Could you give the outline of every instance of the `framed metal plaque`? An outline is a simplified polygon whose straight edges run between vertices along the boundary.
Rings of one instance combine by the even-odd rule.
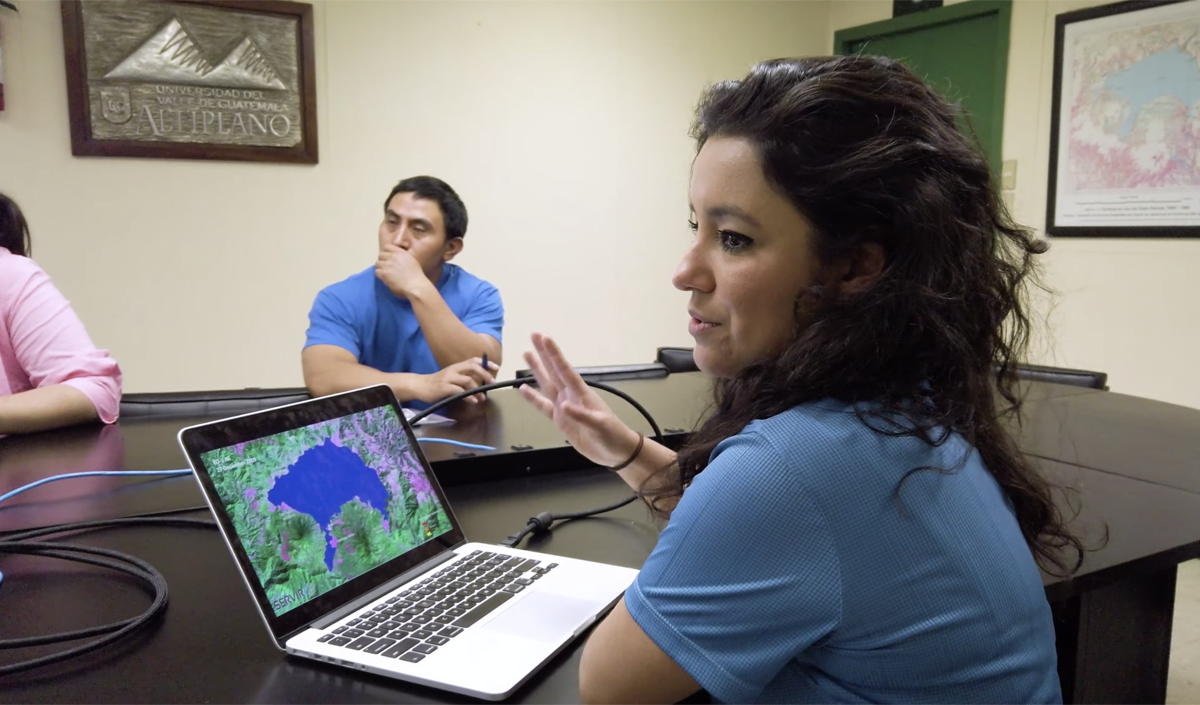
[[[312,163],[318,161],[312,5],[278,0],[63,0],[62,7],[72,149],[75,156],[114,156]]]

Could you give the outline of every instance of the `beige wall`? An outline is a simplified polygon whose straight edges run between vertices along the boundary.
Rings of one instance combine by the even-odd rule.
[[[383,197],[398,178],[421,173],[439,174],[459,190],[472,216],[461,264],[500,287],[507,309],[505,374],[524,366],[519,356],[534,329],[555,333],[578,365],[649,361],[658,345],[687,344],[685,298],[668,280],[688,240],[686,188],[692,148],[687,132],[694,103],[706,82],[743,75],[755,60],[820,51],[828,30],[828,2],[643,2],[315,2],[321,164],[302,166],[71,157],[58,3],[24,0],[20,14],[2,13],[7,110],[0,114],[0,188],[21,202],[33,226],[35,255],[75,305],[98,344],[110,348],[125,370],[127,392],[300,385],[299,357],[309,304],[319,288],[371,265]]]
[[[1043,311],[1047,325],[1033,347],[1034,359],[1049,364],[1107,371],[1112,390],[1200,408],[1200,317],[1193,309],[1200,296],[1200,241],[1053,238],[1045,263],[1046,281],[1057,293]],[[1017,221],[1041,231],[1045,227],[1055,15],[1102,3],[1094,0],[1015,0],[1013,6],[1003,140],[1004,159],[1018,161],[1017,180],[1012,207]],[[889,18],[891,3],[880,0],[852,0],[832,3],[829,27],[834,30]]]
[[[461,190],[472,215],[462,264],[500,286],[508,309],[506,374],[524,365],[518,355],[534,328],[556,334],[579,365],[649,360],[656,345],[690,344],[683,322],[684,296],[670,288],[669,276],[686,242],[686,184],[692,145],[685,133],[698,92],[710,80],[739,76],[758,58],[831,51],[833,30],[888,18],[891,0],[846,0],[769,3],[713,2],[316,2],[321,164],[313,167],[70,157],[58,3],[24,0],[20,15],[1,14],[8,112],[0,113],[0,189],[19,199],[33,222],[36,255],[75,304],[98,343],[112,349],[126,371],[129,392],[300,384],[298,357],[309,304],[318,288],[370,265],[381,200],[395,179],[420,172],[441,175]],[[1054,240],[1046,274],[1059,295],[1034,353],[1041,362],[1107,370],[1115,390],[1199,407],[1200,318],[1189,311],[1199,294],[1200,241]],[[1014,3],[1003,155],[1019,162],[1014,211],[1023,223],[1041,229],[1044,223],[1054,14],[1095,3],[1021,0]]]

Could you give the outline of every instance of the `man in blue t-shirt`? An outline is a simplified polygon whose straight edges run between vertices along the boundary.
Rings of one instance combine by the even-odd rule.
[[[384,204],[384,218],[379,230],[379,254],[374,266],[320,291],[309,314],[310,323],[301,361],[306,385],[314,397],[381,383],[388,384],[400,400],[419,406],[492,382],[502,358],[503,305],[497,288],[449,262],[462,250],[468,215],[461,199],[447,183],[431,176],[419,176],[403,180],[393,188]]]

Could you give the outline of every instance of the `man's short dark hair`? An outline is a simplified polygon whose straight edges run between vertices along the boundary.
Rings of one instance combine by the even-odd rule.
[[[436,201],[441,211],[445,227],[445,237],[447,241],[453,238],[463,238],[467,228],[468,220],[467,211],[463,202],[456,192],[445,182],[433,176],[415,176],[400,181],[391,191],[384,203],[385,211],[394,196],[400,193],[412,193],[418,198]]]

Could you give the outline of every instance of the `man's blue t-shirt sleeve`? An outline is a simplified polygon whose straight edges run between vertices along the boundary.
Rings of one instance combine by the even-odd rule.
[[[309,313],[309,325],[306,335],[305,347],[324,344],[338,346],[350,352],[360,361],[363,356],[363,342],[354,324],[356,319],[355,308],[330,286],[319,292]]]
[[[504,309],[498,289],[489,283],[481,282],[480,288],[471,305],[461,319],[463,324],[473,332],[490,335],[502,343],[502,331],[504,323]]]
[[[841,619],[841,572],[831,532],[821,512],[767,439],[750,428],[719,444],[711,461],[686,490],[648,561],[625,595],[626,607],[643,632],[717,700],[727,702],[752,702],[783,667],[805,649],[833,631]]]

